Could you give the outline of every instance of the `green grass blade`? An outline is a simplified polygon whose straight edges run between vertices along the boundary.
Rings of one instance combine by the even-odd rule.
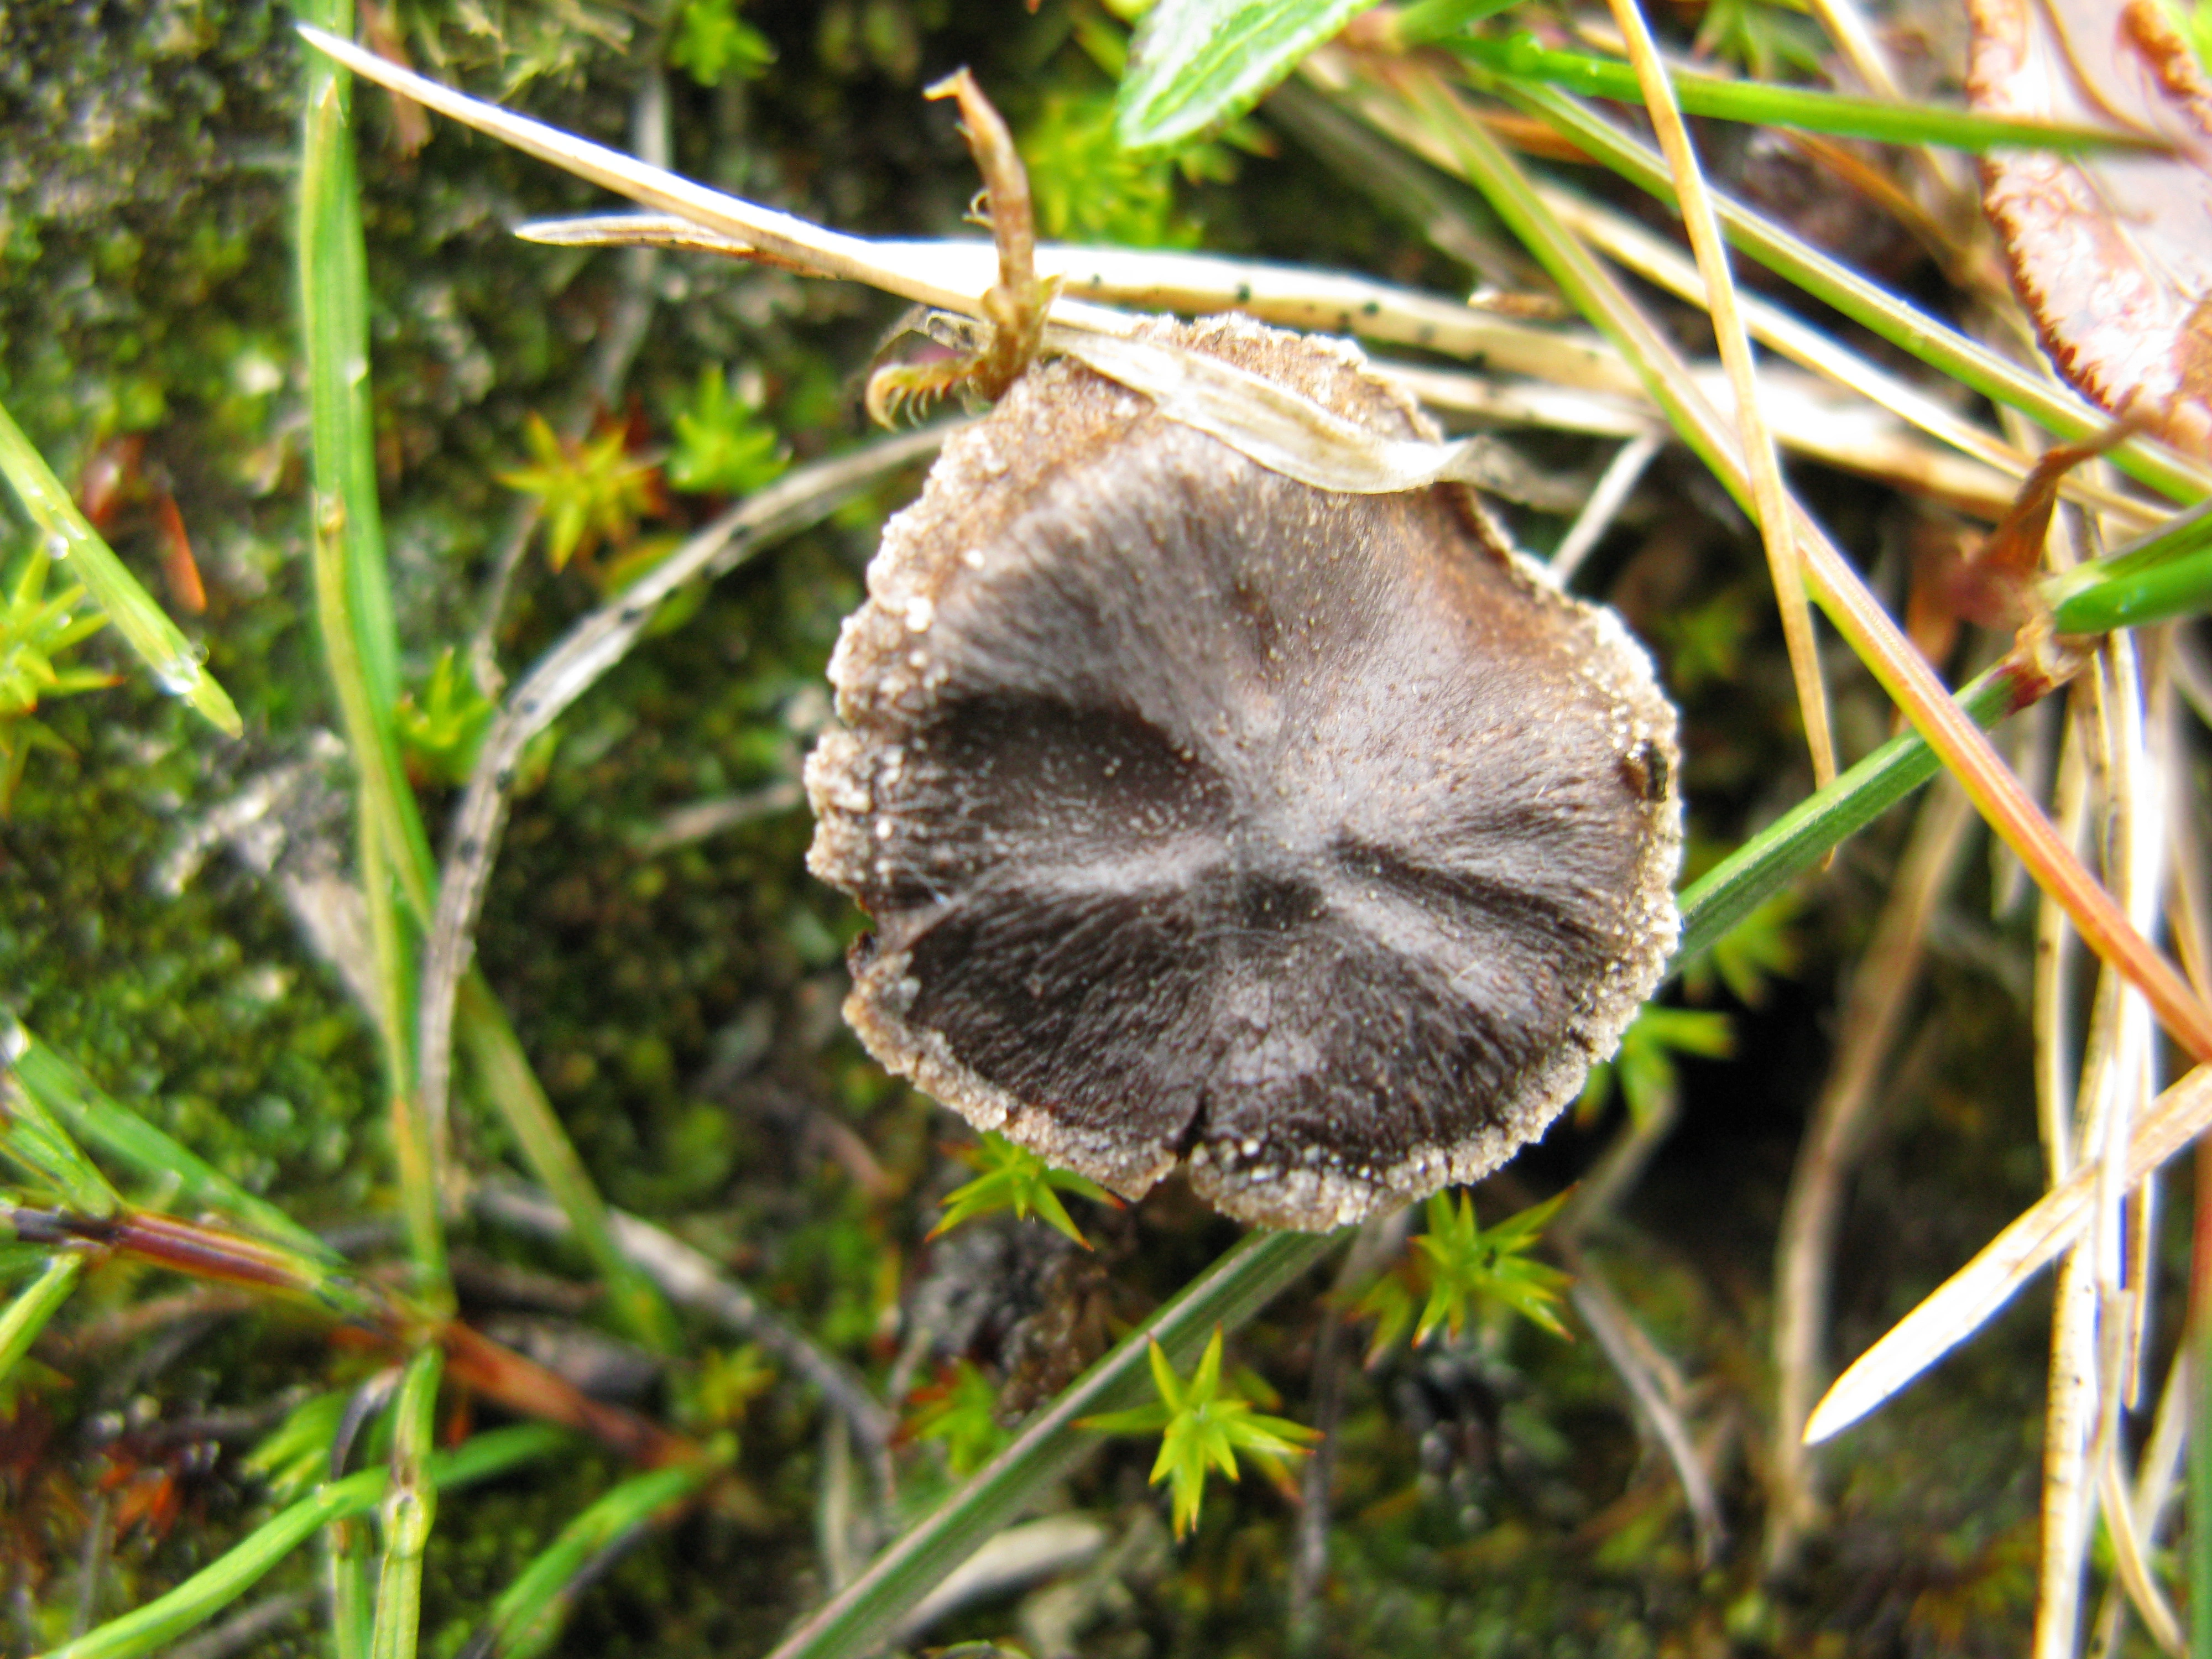
[[[426,1470],[434,1435],[436,1397],[444,1367],[443,1352],[434,1346],[419,1349],[408,1362],[393,1413],[396,1429],[391,1476],[380,1499],[380,1516],[383,1555],[369,1646],[371,1659],[414,1659],[418,1645],[423,1559],[436,1515],[436,1486]]]
[[[368,1659],[374,1613],[374,1594],[368,1574],[368,1551],[366,1523],[356,1516],[331,1521],[322,1532],[323,1571],[330,1621],[329,1638],[333,1659]]]
[[[440,1202],[446,1151],[439,1127],[428,1121],[415,1084],[412,943],[393,886],[418,919],[429,914],[433,861],[402,764],[394,716],[399,696],[398,658],[378,498],[369,385],[366,259],[349,118],[350,76],[320,54],[309,54],[299,207],[298,255],[313,453],[313,568],[319,629],[358,781],[358,854],[375,962],[378,1017],[389,1077],[398,1188],[419,1293],[435,1304],[450,1301]],[[352,27],[350,0],[316,0],[301,9],[309,21],[343,34]]]
[[[2091,634],[2212,611],[2212,500],[2196,509],[2176,516],[2161,528],[2106,557],[2082,564],[2045,581],[2041,596],[2052,611],[2054,625],[2061,634]]]
[[[204,665],[202,650],[190,642],[93,528],[69,494],[3,407],[0,406],[0,465],[57,564],[64,562],[166,692],[180,696],[227,736],[238,737],[243,725],[228,696]]]
[[[47,1653],[45,1659],[137,1659],[156,1653],[222,1610],[322,1526],[374,1510],[384,1495],[387,1477],[383,1470],[370,1469],[331,1484],[273,1516],[221,1558],[165,1595]],[[574,1443],[568,1433],[540,1425],[523,1425],[482,1433],[453,1451],[428,1459],[425,1477],[441,1491],[454,1490],[546,1457]]]
[[[1729,120],[1788,127],[1892,143],[1938,145],[1979,153],[2003,145],[2065,152],[2106,149],[2165,151],[2168,147],[2157,137],[2096,128],[1985,116],[1968,111],[1833,94],[1814,89],[1735,80],[1672,70],[1668,77],[1685,112]],[[1643,104],[1633,67],[1623,60],[1543,47],[1532,34],[1522,33],[1507,40],[1462,39],[1449,43],[1461,57],[1502,76],[1562,85],[1576,94]]]
[[[365,258],[347,105],[350,76],[323,54],[310,52],[300,225],[301,281],[314,434],[318,614],[374,842],[364,830],[364,867],[383,860],[418,919],[428,922],[437,870],[401,761],[392,716],[398,692],[398,658],[379,509],[368,390]],[[615,1311],[634,1337],[667,1352],[677,1327],[658,1288],[612,1248],[605,1205],[530,1073],[507,1016],[479,981],[471,981],[471,1037],[478,1058],[494,1060],[483,1079],[537,1178],[559,1200],[608,1287]],[[368,895],[380,952],[379,981],[393,1025],[386,1042],[397,1094],[409,1105],[397,1136],[408,1176],[403,1197],[417,1263],[432,1280],[442,1280],[442,1245],[434,1237],[440,1129],[417,1105],[411,975],[404,951],[412,939],[373,882]],[[314,0],[299,8],[302,20],[343,36],[351,27],[348,0]]]
[[[370,392],[366,255],[350,126],[351,76],[320,53],[305,54],[307,119],[301,203],[300,250],[302,310],[308,334],[310,393],[314,434],[313,477],[318,519],[335,514],[333,530],[344,543],[349,603],[368,690],[387,720],[400,695],[398,658],[379,506]],[[343,36],[352,33],[352,0],[304,0],[295,9],[302,21]]]
[[[1921,361],[1995,401],[2014,408],[2063,438],[2080,439],[2104,430],[2110,418],[2080,397],[2012,363],[1718,191],[1713,202],[1730,242],[1769,268]],[[1671,181],[1662,158],[1583,105],[1549,87],[1498,80],[1494,90],[1546,122],[1592,156],[1668,205],[1674,204]],[[2113,449],[2112,458],[2124,471],[2176,501],[2193,503],[2212,494],[2212,471],[2149,440],[2133,437]]]
[[[1115,102],[1115,137],[1123,149],[1138,149],[1166,146],[1194,138],[1207,129],[1242,113],[1295,68],[1300,60],[1376,0],[1159,0],[1140,22]]]
[[[30,1171],[58,1194],[66,1206],[82,1215],[106,1219],[123,1208],[120,1197],[29,1088],[17,1070],[0,1073],[0,1152]]]
[[[1011,1445],[945,1503],[885,1550],[860,1577],[775,1649],[770,1659],[853,1659],[874,1650],[902,1617],[940,1580],[1013,1519],[1034,1494],[1097,1444],[1097,1437],[1074,1427],[1076,1419],[1135,1406],[1151,1396],[1150,1345],[1156,1337],[1172,1361],[1186,1367],[1196,1358],[1217,1326],[1233,1330],[1329,1254],[1347,1233],[1322,1235],[1255,1231],[1203,1273],[1032,1419]]]
[[[51,1318],[68,1299],[82,1272],[85,1257],[75,1252],[51,1255],[37,1278],[15,1297],[0,1314],[0,1384],[6,1380]]]
[[[1802,800],[1689,886],[1680,896],[1683,927],[1674,960],[1678,965],[1711,946],[1792,878],[1818,863],[1832,848],[1930,779],[1941,769],[1937,757],[1917,732],[1908,732],[1886,743],[1820,791]],[[1980,676],[1960,690],[1956,700],[1978,723],[1987,728],[2024,705],[2015,677],[2001,666]]]
[[[622,1252],[614,1239],[611,1215],[532,1070],[519,1042],[483,982],[472,975],[463,980],[458,1002],[458,1031],[478,1076],[494,1097],[507,1129],[515,1136],[526,1163],[568,1219],[574,1237],[603,1279],[613,1311],[629,1333],[655,1352],[669,1355],[681,1351],[681,1333],[660,1288]]]
[[[276,1206],[252,1194],[161,1130],[105,1093],[77,1066],[22,1028],[0,1016],[10,1030],[0,1039],[18,1049],[15,1069],[27,1090],[79,1141],[96,1148],[142,1177],[174,1182],[179,1196],[192,1205],[216,1211],[249,1228],[324,1262],[336,1264],[343,1258]]]
[[[2065,590],[2053,611],[2053,625],[2063,634],[2097,634],[2121,628],[2140,626],[2212,611],[2212,548],[2204,548],[2191,555],[2127,570],[2112,569],[2078,580],[2094,567],[2084,567],[2060,580]]]
[[[637,1529],[652,1525],[698,1492],[714,1472],[711,1466],[702,1464],[661,1468],[631,1477],[611,1488],[572,1519],[499,1597],[471,1650],[501,1659],[532,1659],[556,1642],[574,1603],[576,1578],[599,1554]]]

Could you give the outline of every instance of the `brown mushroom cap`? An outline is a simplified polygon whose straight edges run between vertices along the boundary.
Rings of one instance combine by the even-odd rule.
[[[1680,842],[1673,710],[1615,617],[1547,587],[1455,484],[1387,496],[1329,494],[1274,473],[1065,359],[1031,368],[989,416],[948,442],[920,501],[891,520],[830,666],[842,722],[809,758],[806,783],[818,819],[810,867],[860,900],[877,931],[854,948],[847,1016],[874,1055],[970,1120],[1133,1197],[1184,1158],[1198,1193],[1239,1219],[1319,1231],[1486,1173],[1549,1124],[1656,983],[1679,927],[1671,887]],[[1346,344],[1218,319],[1146,325],[1152,337],[1220,356],[1394,436],[1430,435],[1418,414]]]

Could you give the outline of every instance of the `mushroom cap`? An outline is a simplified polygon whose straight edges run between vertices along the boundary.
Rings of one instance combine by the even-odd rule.
[[[1323,1231],[1486,1174],[1551,1123],[1657,982],[1679,929],[1672,889],[1680,843],[1674,712],[1617,617],[1550,589],[1455,483],[1383,496],[1328,493],[1266,470],[1217,439],[1159,415],[1145,398],[1064,358],[1031,368],[989,416],[949,441],[917,502],[891,520],[830,665],[841,720],[809,758],[805,782],[818,821],[809,866],[860,900],[876,930],[854,945],[846,1016],[875,1057],[969,1119],[1132,1197],[1182,1162],[1201,1197],[1243,1221]],[[1419,413],[1348,344],[1225,319],[1146,324],[1149,337],[1222,357],[1391,436],[1432,436]]]

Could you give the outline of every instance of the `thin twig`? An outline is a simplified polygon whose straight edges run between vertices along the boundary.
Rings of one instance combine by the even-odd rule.
[[[1957,788],[1940,785],[1923,807],[1872,938],[1854,971],[1835,1037],[1836,1062],[1818,1099],[1793,1170],[1776,1250],[1773,1347],[1777,1395],[1769,1457],[1765,1565],[1770,1575],[1787,1569],[1818,1505],[1810,1458],[1801,1437],[1822,1365],[1834,1253],[1847,1182],[1864,1140],[1884,1066],[1912,1005],[1934,914],[1954,873],[1974,820],[1971,805]]]
[[[1556,1234],[1554,1239],[1576,1274],[1571,1300],[1607,1358],[1628,1388],[1638,1417],[1662,1448],[1681,1484],[1697,1539],[1698,1562],[1705,1566],[1718,1559],[1726,1540],[1726,1528],[1711,1480],[1685,1423],[1641,1351],[1652,1346],[1588,1256]]]
[[[1356,1287],[1404,1247],[1413,1211],[1410,1206],[1364,1223],[1337,1273],[1329,1296],[1323,1302],[1312,1364],[1311,1425],[1321,1437],[1300,1474],[1300,1507],[1290,1565],[1286,1646],[1294,1656],[1315,1652],[1324,1632],[1317,1610],[1327,1576],[1334,1480],[1351,1344],[1344,1304]]]
[[[1569,585],[1582,562],[1600,541],[1663,443],[1657,436],[1645,434],[1629,439],[1616,451],[1592,489],[1583,510],[1544,568],[1553,582],[1562,588]]]

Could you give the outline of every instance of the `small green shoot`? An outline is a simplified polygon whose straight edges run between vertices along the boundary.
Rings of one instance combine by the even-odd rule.
[[[790,456],[775,428],[761,417],[756,406],[733,392],[726,375],[711,366],[702,368],[689,406],[674,411],[672,421],[677,441],[665,467],[666,482],[678,491],[747,495],[772,482],[787,468]]]
[[[446,647],[420,690],[404,695],[395,710],[395,722],[410,775],[418,781],[459,787],[469,781],[483,737],[497,711],[495,703],[478,688],[453,647]]]
[[[544,520],[549,562],[558,572],[574,556],[588,556],[602,539],[618,546],[633,535],[638,519],[658,509],[659,494],[656,467],[630,453],[627,428],[619,422],[607,423],[585,440],[566,441],[534,412],[528,419],[525,434],[532,464],[496,475],[506,486],[538,499]]]
[[[739,0],[685,0],[678,15],[669,48],[670,63],[685,71],[702,88],[718,87],[726,78],[756,79],[777,60],[774,46],[761,33],[738,15]]]
[[[964,1479],[997,1455],[1012,1437],[997,1419],[999,1390],[978,1366],[963,1358],[946,1369],[936,1383],[916,1390],[912,1397],[915,1408],[904,1426],[914,1440],[938,1442],[943,1446],[948,1468],[956,1478]]]
[[[1708,1058],[1726,1058],[1733,1049],[1733,1033],[1729,1016],[1721,1012],[1668,1007],[1653,1004],[1641,1009],[1626,1032],[1613,1057],[1592,1067],[1575,1109],[1577,1120],[1588,1122],[1606,1103],[1616,1081],[1632,1119],[1639,1124],[1650,1123],[1668,1109],[1679,1088],[1676,1057],[1683,1054]]]
[[[942,1219],[927,1237],[932,1240],[979,1216],[1010,1208],[1018,1219],[1027,1219],[1032,1212],[1084,1249],[1091,1248],[1069,1215],[1057,1194],[1066,1191],[1118,1209],[1121,1203],[1096,1183],[1079,1175],[1050,1168],[1036,1154],[994,1133],[986,1133],[978,1145],[955,1150],[953,1155],[978,1172],[977,1178],[956,1189],[944,1201]]]
[[[51,599],[45,592],[52,561],[43,546],[35,546],[18,563],[8,582],[5,600],[0,603],[0,820],[8,817],[32,748],[45,748],[68,755],[70,747],[33,715],[42,698],[58,698],[114,684],[119,677],[94,670],[69,667],[56,659],[106,624],[107,617],[97,609],[87,607],[87,592],[75,585]]]
[[[1352,1306],[1353,1317],[1371,1318],[1377,1323],[1364,1363],[1372,1367],[1410,1331],[1414,1346],[1425,1344],[1441,1328],[1456,1340],[1474,1308],[1485,1304],[1507,1309],[1558,1336],[1568,1334],[1554,1310],[1568,1276],[1528,1255],[1569,1194],[1563,1192],[1485,1231],[1479,1226],[1471,1199],[1463,1192],[1456,1196],[1439,1192],[1426,1201],[1427,1226],[1397,1266],[1383,1273],[1359,1295]]]
[[[1169,1480],[1173,1495],[1173,1527],[1177,1538],[1186,1536],[1197,1522],[1208,1470],[1218,1469],[1233,1481],[1240,1477],[1236,1455],[1240,1449],[1264,1468],[1279,1472],[1285,1459],[1306,1453],[1321,1437],[1318,1431],[1285,1419],[1260,1413],[1222,1374],[1223,1337],[1217,1326],[1191,1377],[1181,1377],[1156,1340],[1148,1352],[1159,1403],[1085,1419],[1078,1425],[1106,1434],[1162,1435],[1161,1449],[1149,1478],[1153,1484]]]

